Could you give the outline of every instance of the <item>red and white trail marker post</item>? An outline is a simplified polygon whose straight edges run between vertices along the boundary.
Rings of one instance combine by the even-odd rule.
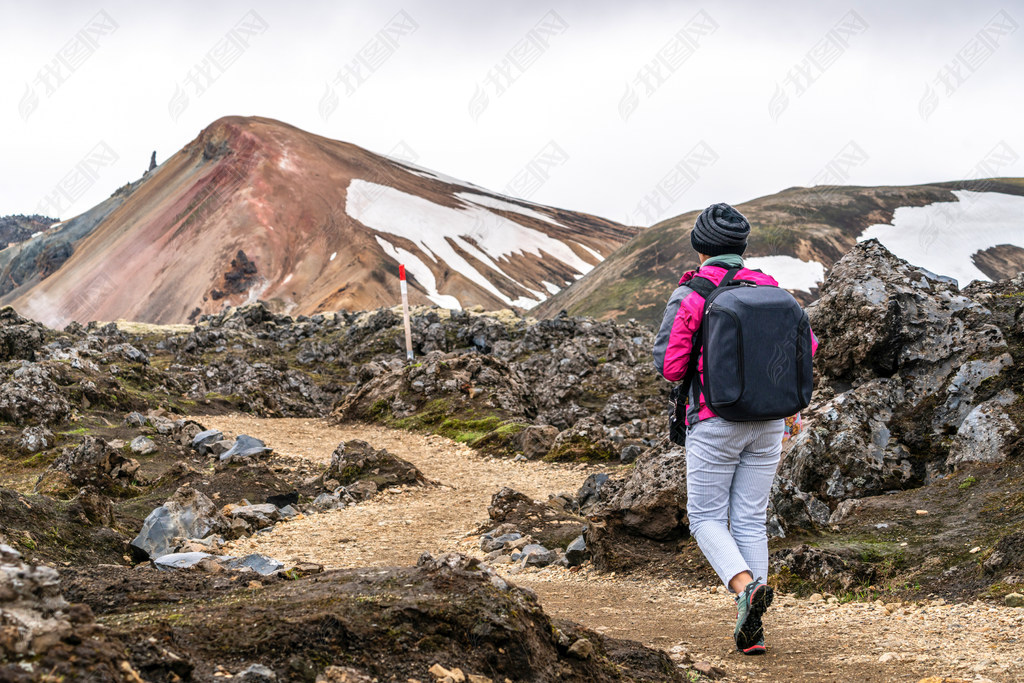
[[[413,354],[408,299],[408,288],[406,278],[406,272],[404,264],[399,265],[400,287],[402,302],[407,359],[409,361],[413,360]]]

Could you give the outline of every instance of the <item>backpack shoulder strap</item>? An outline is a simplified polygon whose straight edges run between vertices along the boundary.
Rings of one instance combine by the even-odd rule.
[[[703,350],[703,329],[704,323],[703,319],[693,335],[689,361],[682,385],[682,395],[689,397],[691,392],[691,387],[696,384],[698,395],[691,399],[695,401],[699,400],[699,394],[703,393],[703,388],[698,371],[698,363]],[[724,277],[717,285],[709,279],[700,275],[696,275],[685,284],[699,294],[705,301],[705,308],[709,298],[715,290],[730,285],[741,268],[733,268],[728,270]]]
[[[685,285],[700,295],[705,301],[717,287],[710,279],[700,275],[697,275],[685,283]]]
[[[690,394],[691,387],[698,373],[698,362],[703,350],[702,320],[700,324],[693,334],[688,365],[682,382],[680,394],[684,401]],[[705,305],[710,296],[719,286],[706,277],[700,275],[696,275],[684,284],[704,299]],[[731,279],[737,271],[729,271],[726,277]],[[699,377],[697,381],[699,386]]]

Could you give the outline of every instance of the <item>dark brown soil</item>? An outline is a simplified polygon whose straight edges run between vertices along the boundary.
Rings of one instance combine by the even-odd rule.
[[[668,656],[635,643],[610,639],[567,622],[551,623],[530,590],[503,589],[472,564],[466,569],[434,566],[429,562],[418,567],[334,571],[293,581],[279,579],[249,584],[245,578],[195,573],[163,573],[152,569],[100,568],[67,572],[64,578],[69,597],[82,600],[98,613],[111,638],[135,643],[154,639],[159,648],[191,664],[193,680],[209,680],[219,666],[234,673],[257,661],[274,669],[282,681],[311,681],[329,664],[353,666],[385,681],[434,680],[428,669],[435,663],[500,680],[506,677],[516,681],[684,681]],[[157,662],[133,658],[132,665],[150,681],[172,680],[171,673],[182,664],[166,655]],[[584,660],[568,654],[568,645],[584,636],[596,646],[594,656]],[[556,628],[564,635],[561,645]]]

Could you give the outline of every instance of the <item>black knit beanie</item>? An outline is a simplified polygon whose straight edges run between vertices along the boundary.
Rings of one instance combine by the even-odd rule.
[[[750,230],[750,225],[746,218],[730,205],[719,202],[708,207],[698,216],[691,234],[691,244],[698,253],[713,256],[731,253],[732,254],[742,255],[747,245],[747,240]]]

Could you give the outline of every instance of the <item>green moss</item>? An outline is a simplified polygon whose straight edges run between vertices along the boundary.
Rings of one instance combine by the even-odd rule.
[[[382,398],[374,402],[369,409],[369,414],[372,419],[379,420],[385,419],[390,413],[390,405],[388,401]]]
[[[958,486],[958,490],[965,490],[977,483],[977,479],[972,475],[968,475]]]
[[[547,462],[603,462],[612,460],[615,455],[610,449],[599,446],[590,441],[579,436],[575,436],[553,450],[542,458]]]
[[[484,418],[464,420],[449,418],[442,421],[435,432],[463,443],[470,443],[479,439],[501,426],[502,420],[495,416],[489,416]]]
[[[57,458],[57,451],[40,451],[27,458],[22,461],[22,465],[33,468],[44,467],[48,466]]]

